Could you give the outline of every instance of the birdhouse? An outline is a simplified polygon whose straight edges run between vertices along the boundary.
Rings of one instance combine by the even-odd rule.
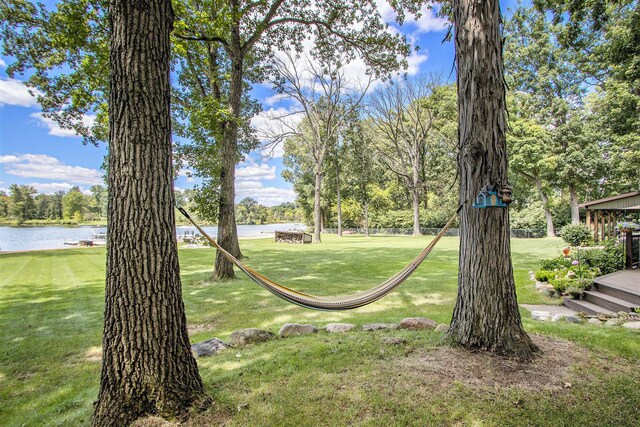
[[[486,186],[480,191],[476,197],[475,202],[472,207],[476,208],[501,207],[505,207],[508,205],[503,201],[502,197],[495,188],[494,186]]]

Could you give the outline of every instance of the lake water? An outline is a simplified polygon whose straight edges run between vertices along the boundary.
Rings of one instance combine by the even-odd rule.
[[[65,242],[77,242],[81,240],[91,240],[94,233],[106,232],[106,228],[83,226],[49,226],[27,227],[13,227],[1,226],[0,231],[0,252],[13,251],[55,249],[74,246],[65,245]],[[284,231],[295,229],[304,229],[304,225],[293,223],[283,223],[279,224],[251,225],[237,225],[239,238],[247,238],[274,237],[275,230]],[[197,233],[196,227],[180,226],[175,229],[178,236],[182,235],[187,231],[193,231]],[[215,238],[217,234],[217,227],[202,227],[208,234]]]

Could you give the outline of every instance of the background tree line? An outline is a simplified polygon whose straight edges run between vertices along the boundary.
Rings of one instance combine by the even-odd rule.
[[[67,192],[59,191],[52,194],[39,194],[33,186],[13,184],[9,188],[8,194],[0,190],[0,222],[7,222],[21,224],[27,221],[37,222],[76,223],[84,221],[104,221],[106,217],[107,201],[107,188],[98,184],[91,187],[88,194],[83,193],[78,186],[71,187]]]
[[[547,1],[517,7],[506,21],[505,76],[510,90],[507,95],[509,115],[508,143],[510,179],[516,201],[510,210],[511,228],[546,229],[549,236],[565,224],[580,222],[579,202],[640,189],[640,81],[637,71],[640,36],[640,11],[637,1],[601,2],[602,8],[571,10],[571,3]],[[393,81],[364,96],[355,115],[334,133],[321,164],[314,163],[299,141],[314,117],[307,117],[298,125],[297,134],[285,140],[285,178],[292,183],[306,220],[311,225],[318,224],[318,229],[349,227],[412,228],[417,235],[421,227],[441,227],[456,209],[457,197],[454,190],[457,129],[455,86],[441,84],[442,78],[428,78]],[[322,172],[322,196],[318,208],[319,218],[314,221],[313,170]],[[320,107],[327,102],[327,96],[314,100]],[[318,124],[326,127],[326,120],[315,119]],[[339,170],[342,179],[335,179]]]
[[[50,194],[39,193],[33,186],[27,185],[12,184],[9,188],[9,192],[0,191],[0,222],[16,224],[21,224],[28,222],[79,223],[83,221],[104,221],[106,217],[108,195],[106,186],[96,185],[91,187],[88,194],[83,193],[76,185],[66,192],[60,191]],[[256,225],[272,223],[278,223],[299,222],[303,220],[302,212],[292,203],[283,203],[278,205],[267,207],[260,204],[253,198],[248,197],[241,200],[235,207],[238,224]],[[195,190],[176,191],[175,197],[178,203],[190,210],[194,209],[194,203],[193,199]]]

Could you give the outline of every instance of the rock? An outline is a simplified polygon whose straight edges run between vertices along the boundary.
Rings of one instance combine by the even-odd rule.
[[[394,329],[398,329],[398,325],[396,324],[373,323],[371,324],[365,324],[362,329],[365,331],[372,331],[383,330]]]
[[[548,288],[548,284],[540,282],[536,282],[535,286],[536,290],[541,291],[542,291]]]
[[[640,318],[640,314],[635,312],[631,312],[627,314],[630,316],[628,317],[635,319]]]
[[[568,317],[568,315],[563,313],[559,313],[552,316],[551,320],[553,321],[551,322],[556,322],[564,320]]]
[[[640,321],[635,321],[633,322],[629,322],[625,323],[622,325],[624,328],[640,330]]]
[[[385,344],[394,345],[401,345],[406,343],[406,340],[402,338],[388,337],[383,337],[382,340]]]
[[[399,329],[416,330],[435,329],[437,324],[433,320],[422,317],[415,318],[406,318],[401,321],[399,325]]]
[[[604,324],[606,326],[618,326],[622,324],[624,322],[620,319],[616,318],[610,318],[612,319],[608,319]]]
[[[249,328],[245,329],[241,329],[233,332],[229,339],[229,344],[232,346],[243,346],[249,344],[264,342],[269,340],[275,338],[275,335],[271,332],[255,328]]]
[[[229,348],[229,346],[221,340],[217,338],[213,338],[192,345],[191,348],[192,352],[198,357],[210,356],[222,350]]]
[[[608,315],[610,319],[611,318],[619,318],[620,316],[616,313],[612,313]]]
[[[287,323],[281,327],[277,335],[281,337],[286,337],[290,336],[310,334],[319,332],[317,327],[308,324],[306,325]]]
[[[531,313],[531,317],[533,320],[537,320],[546,321],[551,319],[551,315],[550,312],[544,311],[532,311]]]
[[[331,323],[326,325],[325,325],[324,329],[328,332],[333,333],[337,333],[346,332],[351,330],[355,328],[355,324],[341,323]]]
[[[449,325],[447,324],[438,324],[435,329],[436,332],[448,332],[449,328]]]
[[[590,318],[587,323],[597,325],[601,325],[603,322],[597,318]]]
[[[597,318],[602,321],[605,321],[609,319],[611,317],[607,314],[602,312],[598,312],[597,314]]]
[[[584,320],[578,316],[570,315],[565,318],[566,321],[572,323],[580,323]]]
[[[629,313],[623,311],[619,311],[617,314],[619,318],[624,319],[628,319],[630,317],[629,314]]]

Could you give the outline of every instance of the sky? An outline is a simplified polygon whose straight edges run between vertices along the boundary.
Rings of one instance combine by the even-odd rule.
[[[92,185],[104,184],[102,166],[106,152],[106,146],[83,145],[82,139],[69,130],[62,129],[51,121],[43,117],[35,97],[31,95],[19,76],[13,80],[6,75],[6,68],[13,58],[0,55],[0,191],[8,192],[10,184],[27,184],[33,186],[41,193],[51,193],[61,190],[66,191],[77,185],[86,193]],[[413,46],[421,48],[408,58],[409,67],[406,71],[409,77],[431,73],[441,73],[445,79],[451,80],[455,78],[452,72],[454,50],[452,42],[442,42],[447,30],[447,23],[434,15],[433,11],[425,9],[423,15],[417,20],[407,19],[404,26],[397,27],[392,10],[384,0],[378,0],[382,17],[396,30],[407,36]],[[281,175],[283,168],[281,147],[276,147],[269,157],[260,148],[249,154],[236,168],[236,202],[246,197],[252,197],[262,204],[268,206],[295,201],[295,196],[291,184],[284,181]],[[275,95],[268,85],[255,85],[251,94],[263,105],[263,113],[252,120],[252,125],[259,129],[268,126],[270,114],[285,111],[292,106],[290,102]],[[182,170],[175,184],[177,189],[191,189],[196,181],[188,176],[187,170]],[[347,66],[346,75],[354,79],[363,74],[364,69],[361,64],[355,63]],[[89,122],[93,119],[89,115],[85,120]]]

